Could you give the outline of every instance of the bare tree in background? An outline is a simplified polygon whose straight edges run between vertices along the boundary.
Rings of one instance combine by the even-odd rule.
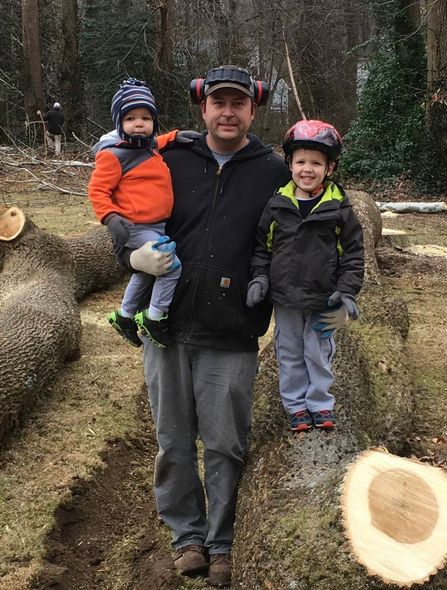
[[[21,4],[22,10],[22,35],[24,59],[23,62],[23,85],[26,118],[33,121],[36,117],[36,111],[44,107],[44,99],[42,83],[41,58],[39,24],[39,4],[38,0],[22,0]]]
[[[435,147],[439,153],[445,172],[447,165],[447,2],[443,0],[431,0],[427,5],[427,75],[428,91],[427,122],[428,130],[435,143]]]

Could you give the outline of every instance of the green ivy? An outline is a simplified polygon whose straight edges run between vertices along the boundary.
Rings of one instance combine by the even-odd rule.
[[[358,114],[345,138],[345,151],[340,168],[342,175],[362,179],[384,180],[396,177],[409,171],[411,162],[416,156],[418,141],[424,126],[425,62],[424,46],[421,37],[412,31],[403,11],[399,9],[397,1],[386,4],[382,3],[375,5],[377,22],[381,25],[382,32],[375,40],[375,50],[368,63],[368,78],[360,98]]]

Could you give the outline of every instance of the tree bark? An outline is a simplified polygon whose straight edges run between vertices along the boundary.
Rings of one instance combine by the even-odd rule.
[[[38,0],[22,0],[22,30],[23,52],[24,57],[23,62],[24,97],[25,99],[25,110],[28,120],[35,120],[37,109],[43,109],[45,105],[42,84],[41,54],[40,45],[39,16],[39,4]]]
[[[43,388],[52,382],[63,362],[78,357],[81,328],[80,315],[77,301],[90,292],[108,287],[122,277],[124,271],[117,264],[112,253],[112,244],[107,230],[102,228],[78,237],[65,240],[39,229],[27,218],[23,231],[14,239],[6,241],[0,238],[0,257],[3,261],[3,267],[0,277],[0,440],[15,426],[28,407],[32,406]]]
[[[65,131],[71,135],[71,131],[80,132],[85,124],[84,112],[82,107],[83,103],[83,87],[81,77],[81,70],[78,39],[79,24],[77,6],[77,0],[64,0],[62,3],[62,25],[61,29],[62,39],[62,51],[59,59],[58,70],[58,74],[60,86],[60,102],[62,103],[65,119]]]
[[[439,164],[444,175],[447,167],[447,3],[443,0],[433,0],[428,4],[427,27],[427,74],[428,92],[427,115],[427,129],[432,141],[432,145],[439,158]]]

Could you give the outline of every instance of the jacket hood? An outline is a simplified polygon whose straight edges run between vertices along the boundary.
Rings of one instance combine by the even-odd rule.
[[[113,130],[101,136],[99,140],[92,148],[93,154],[97,155],[96,154],[103,149],[114,146],[118,143],[123,141],[118,134],[117,130]]]

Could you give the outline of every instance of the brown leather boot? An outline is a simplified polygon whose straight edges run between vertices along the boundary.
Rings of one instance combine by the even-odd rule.
[[[197,574],[204,573],[208,568],[208,562],[205,556],[205,552],[203,547],[196,545],[188,545],[177,550],[174,562],[175,567],[182,575],[193,576]]]
[[[232,564],[230,552],[225,554],[214,554],[210,556],[210,563],[208,577],[206,581],[209,585],[217,587],[228,587],[231,583],[231,570]]]

